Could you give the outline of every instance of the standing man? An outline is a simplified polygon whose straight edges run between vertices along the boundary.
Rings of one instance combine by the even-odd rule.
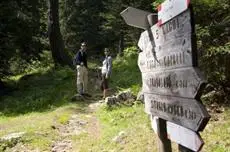
[[[77,76],[77,89],[79,94],[82,95],[88,95],[87,93],[88,77],[88,69],[87,64],[86,43],[84,42],[82,43],[81,44],[81,48],[77,53],[75,56],[74,61],[75,66],[76,64]]]

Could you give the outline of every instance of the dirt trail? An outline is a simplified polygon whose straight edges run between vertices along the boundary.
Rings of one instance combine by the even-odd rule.
[[[86,133],[92,137],[92,138],[96,138],[95,140],[100,137],[100,125],[98,120],[94,113],[100,105],[99,101],[95,103],[91,103],[86,110],[86,112],[84,115],[84,116],[77,114],[72,115],[70,119],[67,124],[64,125],[59,127],[58,128],[59,136],[60,134],[62,140],[54,142],[54,143],[52,146],[52,152],[69,152],[73,151],[73,144],[75,144],[70,140],[71,136],[75,135],[79,135],[82,133]],[[86,119],[88,120],[81,119],[84,117],[88,118]],[[75,149],[74,149],[75,152],[77,150]]]

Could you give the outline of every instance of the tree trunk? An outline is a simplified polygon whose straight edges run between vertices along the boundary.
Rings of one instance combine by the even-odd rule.
[[[59,1],[57,0],[49,0],[48,20],[48,31],[50,46],[51,52],[52,50],[52,55],[55,65],[55,66],[59,64],[62,65],[69,65],[71,68],[72,66],[72,61],[70,57],[65,51],[64,53],[64,44],[60,30],[59,19]]]
[[[118,52],[121,57],[123,55],[124,45],[124,36],[122,31],[120,34],[119,46],[118,51]]]

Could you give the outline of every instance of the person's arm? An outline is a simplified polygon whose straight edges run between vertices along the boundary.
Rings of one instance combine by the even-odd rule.
[[[73,62],[73,65],[76,66],[77,62],[76,64],[76,59],[77,55],[75,53],[75,55],[72,62]]]
[[[84,63],[86,68],[88,68],[87,61],[87,54],[85,52],[85,63]]]
[[[107,65],[108,63],[107,68],[106,78],[108,78],[110,75],[112,71],[112,59],[110,55],[108,58]]]
[[[82,60],[81,62],[81,60],[80,51],[78,51],[76,55],[76,65],[81,65]]]

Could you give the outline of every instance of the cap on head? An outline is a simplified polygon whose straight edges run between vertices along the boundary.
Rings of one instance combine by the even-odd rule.
[[[86,46],[86,44],[87,43],[83,42],[82,41],[81,46]]]
[[[110,49],[106,48],[105,47],[104,52],[109,52],[109,50]]]

